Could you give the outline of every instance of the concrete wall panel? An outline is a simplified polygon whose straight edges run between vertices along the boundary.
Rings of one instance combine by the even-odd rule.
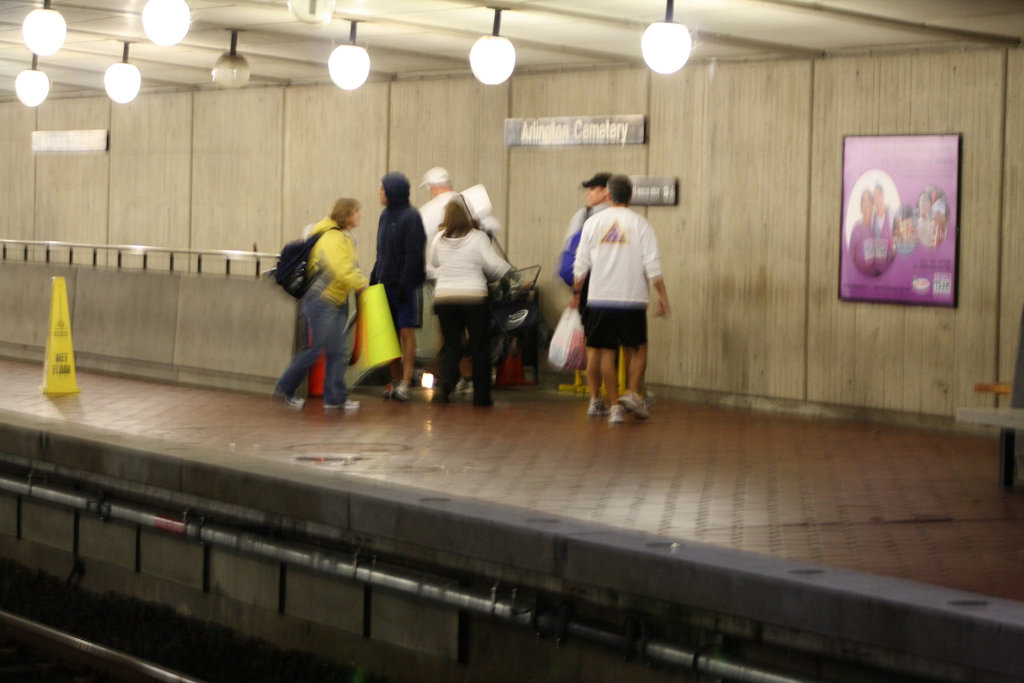
[[[210,593],[222,595],[234,600],[271,610],[277,610],[279,602],[280,582],[280,563],[245,556],[227,550],[212,548],[210,554]]]
[[[452,661],[458,660],[459,618],[457,610],[415,601],[397,594],[375,589],[371,596],[371,637],[394,645],[443,658]]]
[[[72,510],[65,508],[59,508],[31,501],[25,499],[22,503],[21,533],[24,540],[37,543],[68,552],[73,552],[74,548],[75,522],[75,515]]]
[[[36,155],[36,239],[92,244],[109,244],[108,221],[109,172],[109,155],[105,152],[84,153],[51,153]],[[58,100],[45,103],[39,108],[37,126],[39,130],[110,129],[110,101],[106,96],[93,98]]]
[[[0,103],[0,147],[5,151],[0,160],[0,206],[4,207],[3,227],[0,231],[0,236],[7,239],[36,239],[35,234],[35,160],[31,148],[31,132],[35,129],[37,109],[29,108],[16,101]]]
[[[293,88],[285,91],[284,140],[283,221],[275,241],[261,246],[262,251],[276,251],[286,242],[299,237],[304,226],[329,214],[335,200],[343,196],[353,197],[361,203],[363,219],[355,233],[361,268],[368,274],[374,262],[377,219],[381,209],[378,195],[379,179],[388,170],[387,165],[390,84],[385,83],[369,83],[354,91],[344,91],[333,85]]]
[[[351,633],[363,634],[364,606],[364,588],[359,584],[342,581],[336,578],[289,567],[286,574],[286,597],[285,614],[315,622]]]
[[[191,203],[192,93],[141,95],[129,104],[113,106],[111,128],[110,173],[110,242],[116,244],[135,244],[182,249],[191,248],[189,229]],[[155,255],[150,257],[148,267],[155,268],[166,262],[167,256]]]
[[[107,522],[91,516],[81,516],[79,522],[79,553],[82,557],[101,561],[134,571],[136,564],[136,527],[114,522]]]
[[[15,496],[4,495],[0,497],[0,534],[16,538],[18,530],[18,500]]]
[[[130,360],[169,364],[173,362],[178,302],[178,275],[98,269],[78,269],[77,274],[77,286],[72,315],[75,351]]]
[[[204,550],[202,545],[177,537],[145,531],[140,535],[139,554],[140,569],[142,573],[196,589],[202,589],[204,585]]]
[[[647,210],[658,236],[666,284],[674,311],[668,320],[652,320],[648,378],[652,382],[779,398],[804,398],[804,372],[806,233],[807,178],[810,138],[806,124],[810,113],[811,68],[807,61],[776,62],[693,67],[671,78],[652,78],[650,137],[650,174],[680,177],[680,206]],[[735,106],[740,102],[756,102],[758,106]]]
[[[180,301],[176,312],[174,362],[179,367],[270,378],[276,378],[285,368],[291,356],[296,308],[295,301],[268,279],[231,279],[215,277],[183,277],[180,281]]]
[[[232,249],[254,251],[254,245],[274,252],[280,247],[281,225],[283,111],[284,91],[278,88],[255,89],[204,91],[194,95],[192,166],[192,216],[189,241],[195,249]],[[213,270],[213,264],[204,263],[204,267]]]
[[[52,278],[59,276],[65,277],[71,314],[73,342],[77,340],[77,324],[73,309],[76,291],[75,270],[62,265],[48,264],[20,263],[7,261],[0,263],[0,344],[25,345],[37,348],[41,358],[47,340],[52,294]]]
[[[1007,67],[1004,158],[1003,176],[1005,187],[1000,227],[1001,251],[1000,255],[999,322],[998,337],[995,341],[998,354],[997,367],[977,381],[1011,381],[1014,375],[1022,313],[1024,309],[1024,234],[1018,218],[1024,211],[1024,51],[1016,50],[1009,53]],[[986,277],[991,277],[991,268],[982,270]],[[990,346],[993,340],[987,338],[982,344]]]

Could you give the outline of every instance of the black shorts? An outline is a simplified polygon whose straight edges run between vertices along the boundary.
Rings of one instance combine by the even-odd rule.
[[[399,285],[391,286],[385,285],[385,291],[394,324],[397,329],[418,328],[422,327],[422,287],[418,286],[406,289],[406,295],[403,301],[399,302]]]
[[[645,309],[617,309],[597,308],[587,307],[584,317],[584,325],[586,337],[586,345],[593,348],[608,349],[616,349],[621,346],[632,348],[647,344],[647,317]]]

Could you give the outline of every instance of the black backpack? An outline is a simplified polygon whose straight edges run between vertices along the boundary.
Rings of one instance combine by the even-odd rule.
[[[284,288],[287,293],[296,298],[302,298],[316,278],[307,276],[307,267],[312,249],[323,233],[312,234],[309,238],[289,242],[283,247],[279,256],[275,270],[275,281]]]

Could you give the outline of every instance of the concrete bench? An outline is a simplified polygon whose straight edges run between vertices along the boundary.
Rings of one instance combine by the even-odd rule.
[[[1015,481],[1016,457],[1015,453],[1016,431],[1024,431],[1024,408],[989,408],[959,408],[956,413],[956,421],[961,422],[993,426],[1000,428],[1000,455],[999,474],[1000,486],[1005,489],[1012,489]]]

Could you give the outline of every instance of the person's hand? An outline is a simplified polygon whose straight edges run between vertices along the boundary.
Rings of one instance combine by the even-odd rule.
[[[659,296],[657,300],[657,305],[655,311],[656,318],[657,317],[667,316],[670,310],[669,304],[667,298]]]
[[[571,295],[568,303],[568,307],[572,309],[577,309],[579,306],[580,294],[574,291]]]

